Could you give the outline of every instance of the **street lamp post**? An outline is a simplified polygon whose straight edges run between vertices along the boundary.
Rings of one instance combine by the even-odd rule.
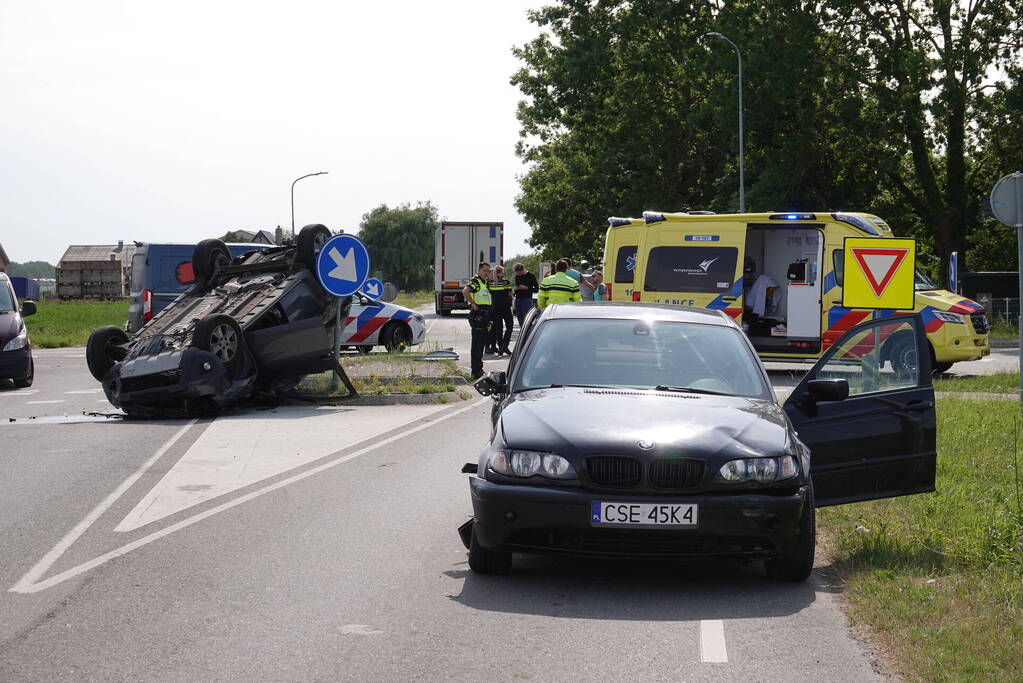
[[[739,213],[745,213],[744,165],[744,131],[742,57],[739,48],[732,40],[717,32],[703,34],[704,38],[708,37],[721,39],[728,43],[736,52],[738,60],[738,106],[739,164]]]
[[[320,175],[326,174],[329,172],[323,171],[304,175],[294,180],[291,186],[291,219],[292,235],[295,236],[294,204],[294,185],[300,180],[310,177]]]

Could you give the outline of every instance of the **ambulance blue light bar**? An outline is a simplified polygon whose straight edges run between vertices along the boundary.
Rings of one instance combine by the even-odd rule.
[[[835,220],[846,223],[855,227],[868,234],[876,236],[881,236],[881,234],[874,225],[862,217],[848,214],[837,213],[833,213],[832,216]]]
[[[665,216],[661,213],[645,211],[643,213],[643,217],[645,221],[648,225],[654,223],[664,221],[666,220]]]
[[[769,216],[769,220],[816,220],[816,215],[812,213],[783,213],[781,214],[773,214]]]
[[[631,224],[631,219],[627,218],[613,217],[609,217],[608,222],[609,220],[610,227],[619,227]]]

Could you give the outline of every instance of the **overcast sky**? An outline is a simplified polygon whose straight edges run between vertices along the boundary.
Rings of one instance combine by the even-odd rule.
[[[526,251],[527,227],[512,205],[524,167],[513,152],[518,133],[515,110],[520,94],[508,81],[518,65],[510,50],[538,34],[526,18],[526,8],[543,6],[542,0],[461,1],[179,2],[33,1],[0,0],[0,241],[13,261],[45,260],[56,264],[68,244],[114,243],[118,240],[193,242],[234,229],[290,227],[290,185],[297,176],[324,169],[330,174],[301,180],[295,187],[295,225],[321,222],[333,229],[356,230],[362,215],[378,205],[429,200],[450,220],[504,220],[506,228],[505,255]]]

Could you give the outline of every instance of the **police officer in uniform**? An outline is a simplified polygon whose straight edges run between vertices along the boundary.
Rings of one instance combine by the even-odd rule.
[[[503,267],[499,265],[495,269],[495,277],[490,286],[493,302],[493,330],[487,353],[510,355],[509,345],[513,329],[513,315],[512,311],[513,291],[513,285],[505,276]]]
[[[471,333],[471,376],[474,381],[483,375],[483,355],[493,323],[492,318],[492,309],[493,301],[488,282],[491,274],[491,265],[486,262],[481,262],[478,267],[477,275],[462,289],[464,299],[470,304],[469,322]]]

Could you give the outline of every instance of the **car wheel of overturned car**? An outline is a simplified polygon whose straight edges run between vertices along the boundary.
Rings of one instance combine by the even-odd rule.
[[[230,253],[225,243],[218,239],[207,239],[199,242],[194,249],[192,265],[195,282],[203,286],[208,285],[216,271],[232,263]]]
[[[767,560],[766,565],[767,572],[772,578],[789,581],[798,582],[805,581],[811,574],[814,562],[815,550],[815,503],[812,482],[808,487],[807,496],[800,522],[799,537],[796,543],[788,554],[780,557]]]
[[[316,272],[316,260],[321,248],[332,236],[330,230],[322,224],[311,224],[302,228],[297,238],[297,253],[299,261],[310,271]]]
[[[26,388],[32,385],[34,378],[34,362],[30,356],[28,370],[25,376],[20,378],[14,378],[13,383],[16,388]]]
[[[199,320],[193,333],[193,344],[196,348],[211,352],[219,358],[233,379],[242,362],[244,350],[244,341],[240,327],[234,319],[226,315],[215,315]]]
[[[126,350],[123,345],[129,341],[127,333],[121,328],[114,326],[103,326],[93,331],[88,340],[86,348],[86,361],[91,374],[98,381],[102,381],[104,376],[116,362],[123,360],[126,354]]]
[[[411,345],[412,339],[411,329],[404,323],[400,322],[390,322],[382,331],[380,339],[388,352],[403,351]]]
[[[478,542],[474,526],[470,541],[468,556],[469,565],[472,571],[481,574],[506,574],[511,571],[512,559],[512,552],[484,548]]]

